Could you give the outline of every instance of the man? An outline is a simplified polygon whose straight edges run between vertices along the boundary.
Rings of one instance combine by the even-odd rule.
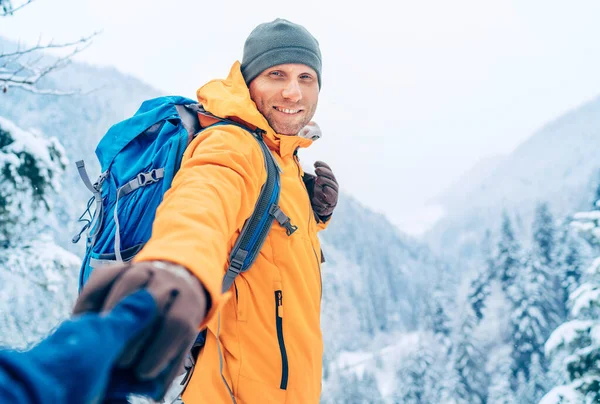
[[[123,378],[121,374],[127,372],[123,369],[116,369],[114,365],[127,343],[138,336],[156,318],[157,310],[156,303],[148,291],[143,290],[135,293],[122,300],[114,309],[106,313],[89,313],[64,322],[57,330],[30,350],[25,352],[6,350],[0,351],[0,402],[15,404],[76,404],[99,403],[116,393],[120,396],[132,392],[137,392],[149,395],[163,387],[150,382],[141,383],[133,378]]]
[[[321,83],[321,54],[317,40],[303,27],[280,18],[255,28],[246,40],[242,63],[235,62],[226,80],[213,80],[197,90],[198,101],[215,116],[229,118],[254,129],[259,128],[280,169],[280,207],[297,229],[293,233],[274,224],[252,268],[238,276],[229,292],[221,294],[221,286],[229,255],[246,220],[252,213],[266,177],[264,156],[258,143],[244,130],[233,125],[219,125],[201,132],[186,150],[181,167],[156,214],[151,239],[131,264],[99,274],[85,288],[87,294],[96,296],[96,302],[88,305],[84,296],[79,303],[79,311],[107,306],[141,286],[147,286],[160,305],[180,304],[180,310],[169,310],[161,330],[127,351],[120,365],[137,367],[135,359],[141,350],[158,352],[145,356],[160,358],[160,367],[147,361],[136,374],[142,379],[156,377],[166,363],[180,364],[185,353],[180,344],[169,344],[176,330],[185,335],[198,326],[207,328],[206,341],[183,396],[184,403],[317,403],[321,393],[322,338],[320,328],[321,277],[320,265],[323,258],[317,233],[326,227],[337,203],[338,185],[330,168],[324,163],[315,163],[315,177],[302,172],[296,150],[310,145],[313,141],[297,135],[311,120],[316,110]],[[184,281],[207,293],[181,295],[178,288]],[[200,116],[202,127],[215,123],[210,117]]]

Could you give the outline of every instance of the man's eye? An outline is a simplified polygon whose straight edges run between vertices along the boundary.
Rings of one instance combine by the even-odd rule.
[[[269,73],[270,75],[275,76],[281,76],[281,72],[277,71],[273,71]]]
[[[308,74],[303,74],[305,75],[301,75],[300,78],[303,80],[311,80],[312,78],[312,76]]]

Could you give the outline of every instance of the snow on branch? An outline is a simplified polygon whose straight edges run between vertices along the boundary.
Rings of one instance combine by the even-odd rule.
[[[596,221],[600,220],[600,211],[589,211],[587,212],[579,212],[575,214],[574,213],[573,219],[579,221]]]
[[[570,298],[573,306],[572,309],[572,314],[577,317],[581,315],[585,312],[592,312],[592,310],[600,305],[600,286],[590,283],[584,283],[574,291]]]
[[[584,338],[588,335],[590,330],[594,325],[594,321],[588,320],[573,320],[559,326],[551,335],[545,345],[545,352],[547,356],[551,356],[556,350],[574,345],[579,339]]]
[[[39,40],[37,45],[29,48],[23,49],[19,46],[13,52],[0,53],[0,87],[5,94],[11,87],[20,89],[37,94],[68,95],[80,94],[79,90],[71,91],[64,91],[53,89],[44,89],[39,86],[40,80],[55,71],[65,67],[70,63],[73,57],[81,52],[85,49],[92,43],[92,39],[100,33],[96,32],[91,35],[72,42],[56,44],[51,42],[47,44],[43,44]],[[42,52],[51,49],[59,49],[70,50],[66,55],[58,58],[52,58],[43,54]]]
[[[25,2],[15,7],[12,3],[12,0],[0,0],[0,17],[4,17],[12,15],[17,11],[22,8],[35,1],[36,0],[28,0]]]
[[[568,385],[566,386],[559,386],[554,388],[548,393],[543,397],[539,404],[578,404],[584,402],[584,396],[576,390],[573,385]]]

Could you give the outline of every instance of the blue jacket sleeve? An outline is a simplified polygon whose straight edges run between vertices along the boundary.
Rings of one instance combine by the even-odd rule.
[[[149,293],[145,289],[127,297],[109,313],[88,313],[64,322],[56,331],[27,352],[7,351],[0,351],[0,403],[31,404],[59,403],[64,404],[79,404],[96,403],[103,399],[111,377],[113,365],[131,338],[135,338],[145,327],[149,325],[156,314],[156,303]],[[127,390],[131,391],[137,386],[127,385]]]
[[[27,353],[11,351],[1,351],[0,356],[0,403],[28,404],[63,403],[68,401],[64,398],[64,390],[43,372],[38,369],[35,363],[30,361],[30,357]]]

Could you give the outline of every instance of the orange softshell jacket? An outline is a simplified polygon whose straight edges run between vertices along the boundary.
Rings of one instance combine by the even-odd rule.
[[[230,118],[253,128],[257,127],[266,131],[264,138],[281,169],[280,207],[298,229],[290,236],[275,222],[254,264],[249,271],[239,275],[229,292],[221,295],[221,283],[227,267],[229,254],[247,218],[251,215],[266,177],[263,154],[258,143],[247,131],[232,125],[216,126],[203,131],[186,150],[181,167],[157,212],[151,239],[134,260],[166,260],[182,265],[196,275],[211,296],[212,307],[205,321],[208,329],[206,345],[200,354],[191,380],[183,396],[185,404],[232,403],[227,384],[231,389],[238,403],[262,404],[279,403],[294,404],[319,403],[323,346],[320,326],[320,306],[322,289],[320,268],[321,250],[317,232],[328,224],[316,222],[302,177],[303,173],[295,151],[312,143],[309,139],[275,134],[252,100],[240,70],[240,63],[235,62],[227,79],[211,81],[197,91],[198,100],[206,110],[217,116]],[[217,333],[219,337],[223,359],[223,379],[221,375]],[[201,117],[203,125],[212,123]]]

